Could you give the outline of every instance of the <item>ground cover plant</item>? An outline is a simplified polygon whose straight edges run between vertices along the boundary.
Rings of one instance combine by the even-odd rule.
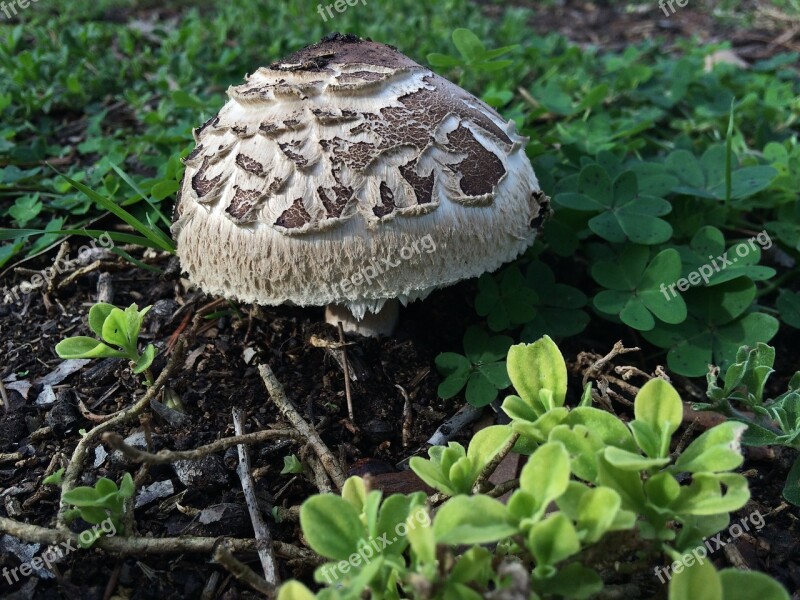
[[[0,6],[0,400],[0,585],[3,597],[362,597],[465,598],[789,598],[800,590],[800,388],[796,351],[800,321],[800,73],[800,9],[796,2],[656,3],[363,1],[314,5],[302,2],[161,3],[103,0]],[[390,44],[486,101],[529,138],[526,150],[553,211],[537,241],[516,261],[403,309],[397,334],[376,340],[343,333],[322,323],[321,312],[289,307],[253,307],[206,297],[182,279],[168,227],[195,129],[214,115],[242,76],[337,29]]]

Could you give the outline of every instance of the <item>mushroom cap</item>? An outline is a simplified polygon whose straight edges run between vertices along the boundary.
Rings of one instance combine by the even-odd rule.
[[[345,305],[357,318],[380,309],[387,300],[397,298],[404,303],[427,296],[432,290],[494,270],[526,250],[550,208],[524,150],[527,139],[516,134],[514,124],[466,91],[416,63],[392,47],[348,35],[335,34],[247,77],[245,84],[228,89],[229,100],[217,115],[193,132],[197,145],[185,160],[186,169],[175,212],[173,229],[181,264],[191,281],[209,293],[258,304]]]

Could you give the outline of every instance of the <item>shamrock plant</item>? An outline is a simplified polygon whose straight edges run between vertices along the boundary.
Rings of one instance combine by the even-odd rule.
[[[470,327],[464,335],[463,344],[466,356],[450,352],[442,353],[436,357],[436,365],[439,371],[444,377],[438,388],[438,395],[445,399],[455,396],[466,386],[466,398],[469,403],[478,407],[487,405],[497,398],[499,390],[507,388],[510,384],[504,358],[514,340],[507,336],[490,336],[479,327]]]
[[[127,503],[133,497],[135,490],[135,485],[132,477],[129,473],[125,473],[119,486],[113,481],[104,477],[100,477],[93,487],[87,486],[78,486],[62,495],[65,503],[72,506],[65,514],[65,519],[69,523],[79,517],[93,527],[82,532],[79,538],[79,543],[82,548],[90,548],[104,533],[114,535],[118,531],[124,531],[123,519],[128,509]],[[61,485],[64,469],[60,469],[44,480],[44,484]]]
[[[767,344],[760,343],[752,348],[744,346],[739,349],[735,363],[729,366],[720,382],[718,369],[712,370],[707,376],[709,403],[695,403],[694,408],[702,410],[717,410],[734,420],[747,424],[747,429],[742,440],[747,445],[756,446],[779,445],[800,450],[800,371],[796,372],[789,382],[787,391],[773,399],[765,398],[765,388],[770,377],[774,372],[775,349]],[[783,493],[784,497],[793,504],[800,506],[800,459],[797,459],[789,474]]]
[[[591,386],[586,386],[578,407],[567,409],[567,370],[562,356],[552,340],[546,336],[531,344],[514,345],[508,352],[508,374],[518,394],[507,397],[503,405],[513,422],[489,427],[475,434],[467,449],[456,443],[429,449],[430,459],[412,458],[410,467],[427,483],[449,498],[431,516],[422,493],[384,497],[356,476],[345,483],[341,498],[331,494],[314,496],[301,506],[301,527],[310,546],[322,556],[340,562],[323,565],[315,573],[316,582],[326,585],[316,596],[300,582],[290,581],[279,590],[278,600],[357,599],[367,588],[374,598],[464,599],[477,600],[491,593],[513,593],[512,586],[521,586],[530,599],[584,599],[601,592],[603,581],[589,560],[591,545],[610,543],[608,533],[627,531],[642,538],[653,551],[669,555],[673,560],[728,525],[730,511],[741,508],[750,496],[744,476],[729,472],[743,462],[738,442],[746,426],[734,421],[710,429],[681,452],[672,451],[673,436],[682,422],[683,406],[673,386],[661,379],[650,380],[635,397],[635,419],[627,424],[614,415],[591,407]],[[708,597],[730,600],[757,597],[772,600],[789,600],[781,585],[763,574],[716,570],[709,563],[698,570],[685,569],[670,582],[671,600]],[[518,479],[501,486],[512,491],[505,504],[478,485],[512,447],[529,455]],[[701,577],[710,581],[712,597],[700,591]],[[483,546],[494,544],[492,553]]]
[[[154,344],[148,344],[141,355],[138,350],[138,337],[144,317],[151,307],[139,310],[137,304],[131,304],[127,309],[123,310],[107,303],[97,303],[90,308],[88,320],[90,329],[98,337],[78,336],[65,339],[56,345],[56,352],[62,358],[126,358],[131,362],[134,374],[145,373],[147,384],[152,386],[153,378],[149,369],[156,355],[156,350]]]
[[[628,245],[622,252],[612,260],[599,261],[592,267],[591,272],[594,279],[606,288],[594,297],[594,305],[600,311],[607,314],[616,315],[626,324],[639,330],[652,330],[655,326],[657,318],[661,322],[674,324],[683,322],[688,314],[685,303],[681,296],[671,297],[661,292],[665,282],[677,281],[681,274],[681,261],[676,249],[664,249],[650,260],[650,251],[646,246]]]
[[[629,241],[639,244],[657,244],[668,240],[672,234],[672,228],[669,223],[660,218],[671,211],[671,204],[664,199],[640,192],[637,176],[633,171],[626,171],[619,175],[612,181],[608,174],[602,166],[596,164],[583,167],[577,182],[577,191],[557,194],[553,200],[563,207],[597,214],[589,220],[588,225],[592,232],[604,239],[611,242],[621,243]]]

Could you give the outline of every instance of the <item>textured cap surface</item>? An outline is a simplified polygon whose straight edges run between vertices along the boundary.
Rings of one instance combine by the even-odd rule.
[[[207,292],[261,304],[345,305],[359,318],[367,310],[376,312],[388,298],[398,298],[404,302],[424,297],[435,289],[494,269],[524,252],[549,208],[524,151],[525,138],[483,102],[390,47],[351,36],[333,35],[247,77],[246,84],[228,89],[230,100],[219,113],[195,132],[197,146],[188,157],[173,226],[182,266],[192,281]]]

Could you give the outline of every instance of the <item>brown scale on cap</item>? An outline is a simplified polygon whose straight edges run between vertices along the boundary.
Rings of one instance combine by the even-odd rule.
[[[194,132],[197,146],[185,161],[186,172],[172,227],[178,241],[178,253],[191,278],[207,291],[263,304],[340,304],[357,316],[380,309],[391,297],[408,301],[426,296],[432,289],[491,270],[525,250],[549,210],[524,151],[525,140],[496,111],[462,89],[388,46],[349,35],[334,34],[250,75],[245,84],[228,89],[230,100],[218,114]],[[397,256],[411,246],[419,250],[379,282],[335,288],[321,284],[345,281],[372,258]],[[206,257],[215,234],[224,239],[225,256]],[[436,251],[421,253],[420,238],[435,240]]]

